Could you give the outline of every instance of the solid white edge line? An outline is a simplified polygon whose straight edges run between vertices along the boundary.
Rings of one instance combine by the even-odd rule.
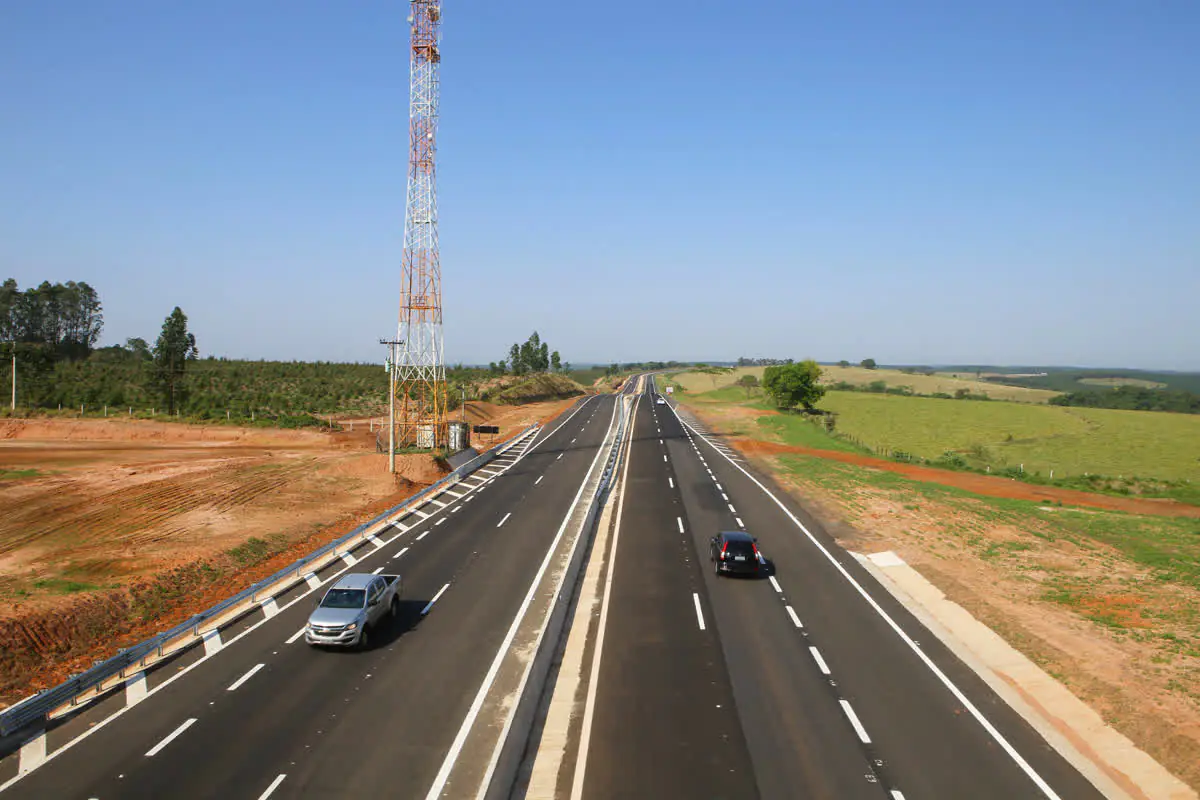
[[[438,800],[469,734],[502,665],[504,658],[537,591],[538,586],[551,562],[555,551],[576,509],[586,487],[604,451],[604,447],[598,447],[596,454],[573,500],[530,585],[529,589],[510,626],[468,711],[426,796],[426,800]],[[609,429],[611,431],[617,417],[618,404],[614,403]]]
[[[232,692],[236,690],[241,686],[260,670],[265,667],[265,663],[259,663],[248,671],[227,688],[227,691]]]
[[[809,648],[812,656],[816,662],[821,672],[825,675],[830,675],[831,673],[830,669],[817,648],[811,645]]]
[[[48,753],[43,764],[51,761],[104,728],[136,706],[125,705],[99,721],[78,735]],[[152,696],[186,675],[196,668],[208,662],[216,653],[208,653],[177,671],[161,683],[147,690],[146,698]],[[320,587],[346,573],[352,566],[346,565],[334,572],[322,582],[319,578],[315,588],[310,582],[309,588],[278,609],[280,613],[306,599]],[[224,643],[225,647],[249,635],[272,619],[265,616],[262,619],[244,629]],[[31,774],[33,770],[15,775],[0,784],[0,793],[6,790]],[[401,532],[387,542],[389,544],[401,535],[409,531],[411,528],[397,521],[389,524]],[[475,498],[475,493],[480,487],[472,487],[464,502],[469,502]],[[405,547],[392,558],[402,556],[409,548]],[[522,453],[522,457],[538,446],[538,444]],[[298,638],[294,635],[289,643]]]
[[[274,780],[259,797],[258,800],[266,800],[284,780],[286,778],[286,774],[279,774]]]
[[[99,721],[75,737],[65,742],[59,747],[49,752],[41,766],[58,757],[124,715],[134,705],[125,705]],[[206,653],[202,657],[180,669],[158,685],[148,689],[145,697],[150,697],[183,677],[196,668],[209,661],[215,653]],[[306,599],[318,588],[326,582],[345,574],[351,567],[347,564],[336,571],[315,587],[309,584],[310,588],[279,608],[280,613]],[[227,646],[249,635],[272,619],[265,617],[241,631],[224,644]],[[23,773],[19,773],[0,784],[0,792],[5,791],[32,773],[32,770]],[[388,544],[410,529],[396,520],[390,524],[402,532],[389,540]],[[463,502],[469,502],[475,498],[474,492],[483,486],[471,487],[471,492]],[[522,458],[547,439],[543,438],[540,442],[522,452]],[[409,548],[405,548],[396,555],[402,555]],[[543,429],[535,433],[535,437],[544,431]],[[587,403],[592,398],[588,398],[580,407]]]
[[[1050,800],[1062,800],[1059,796],[982,713],[883,608],[871,596],[865,589],[799,519],[769,490],[743,467],[727,457],[730,464],[757,485],[795,524],[818,550],[938,679],[981,725],[1019,767]],[[690,426],[675,412],[681,423],[686,426]],[[701,434],[702,439],[711,446],[711,442]]]
[[[498,528],[502,526],[511,516],[513,512],[509,512],[505,514],[505,515],[496,526]]]
[[[799,628],[803,628],[803,626],[795,611],[793,607],[789,605],[785,607],[786,611],[796,627]]]
[[[866,744],[870,744],[871,740],[854,711],[849,702],[843,699],[838,701],[847,717],[850,721],[861,741]]]
[[[579,743],[577,748],[574,774],[570,800],[579,800],[582,796],[599,680],[600,670],[615,567],[615,563],[623,513],[625,492],[636,423],[636,406],[639,401],[635,400],[632,405],[629,433],[622,463],[621,485],[617,495],[617,507],[614,513],[612,540],[610,547],[594,647]]]
[[[782,589],[780,585],[777,581],[774,575],[769,576],[769,581],[774,589],[778,593],[782,593]]]
[[[441,588],[422,610],[420,613],[421,616],[425,616],[437,601],[449,587],[451,583],[447,583]]]
[[[702,631],[706,630],[704,618],[698,593],[693,592],[693,597],[694,603],[699,629]]]
[[[196,718],[190,718],[169,734],[157,744],[144,754],[147,757],[152,757],[158,753],[189,728],[198,721]]]

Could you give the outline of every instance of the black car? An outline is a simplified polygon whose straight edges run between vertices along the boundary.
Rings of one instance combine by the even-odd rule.
[[[761,567],[759,555],[756,545],[756,540],[745,532],[735,531],[733,532],[720,532],[710,540],[710,558],[714,564],[714,572],[718,577],[724,574],[740,574],[757,575]]]

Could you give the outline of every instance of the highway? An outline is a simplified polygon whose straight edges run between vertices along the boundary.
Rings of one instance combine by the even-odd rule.
[[[371,649],[363,652],[317,651],[297,637],[320,591],[299,599],[211,657],[199,662],[202,648],[194,648],[192,669],[11,785],[3,796],[18,798],[259,798],[372,796],[423,797],[429,792],[546,551],[568,512],[613,420],[613,396],[589,397],[560,418],[520,458],[499,464],[508,471],[465,482],[417,514],[400,521],[408,530],[394,529],[380,540],[389,542],[346,569],[357,572],[399,572],[404,578],[404,602],[397,623],[376,635]],[[183,671],[186,661],[169,668]]]
[[[719,442],[692,432],[669,406],[643,401],[638,406],[616,540],[611,551],[612,586],[598,678],[594,681],[595,711],[576,770],[583,770],[582,797],[729,798],[1094,798],[1100,794],[877,584],[799,505]],[[745,530],[757,538],[765,561],[760,579],[715,577],[708,555],[708,540],[720,530]]]
[[[602,614],[588,615],[595,666],[582,684],[595,713],[572,713],[572,750],[563,760],[556,796],[566,798],[983,798],[1095,798],[1099,793],[883,589],[792,499],[704,430],[647,392],[633,403],[631,439],[610,504],[614,526],[608,550],[589,555],[607,561],[611,582]],[[11,798],[98,798],[475,797],[478,785],[444,783],[477,709],[474,703],[556,536],[567,523],[616,416],[617,397],[585,398],[517,452],[404,519],[347,571],[400,573],[406,583],[401,617],[364,652],[318,651],[305,646],[299,632],[319,592],[280,598],[278,614],[245,620],[220,651],[202,659],[203,647],[171,666],[152,694],[81,738],[3,792]],[[708,557],[708,539],[720,530],[744,530],[756,537],[764,559],[761,579],[716,577]]]

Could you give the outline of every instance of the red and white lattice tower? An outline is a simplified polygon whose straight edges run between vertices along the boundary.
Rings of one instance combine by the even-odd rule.
[[[396,405],[396,446],[436,447],[448,444],[447,416],[447,391],[444,355],[436,184],[436,138],[438,122],[441,0],[411,0],[409,21],[411,32],[409,158],[398,341],[393,347],[391,377]]]

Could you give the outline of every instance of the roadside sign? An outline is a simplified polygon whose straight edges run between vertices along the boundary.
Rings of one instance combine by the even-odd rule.
[[[667,386],[665,390],[667,394],[673,394],[674,388],[673,386]]]

